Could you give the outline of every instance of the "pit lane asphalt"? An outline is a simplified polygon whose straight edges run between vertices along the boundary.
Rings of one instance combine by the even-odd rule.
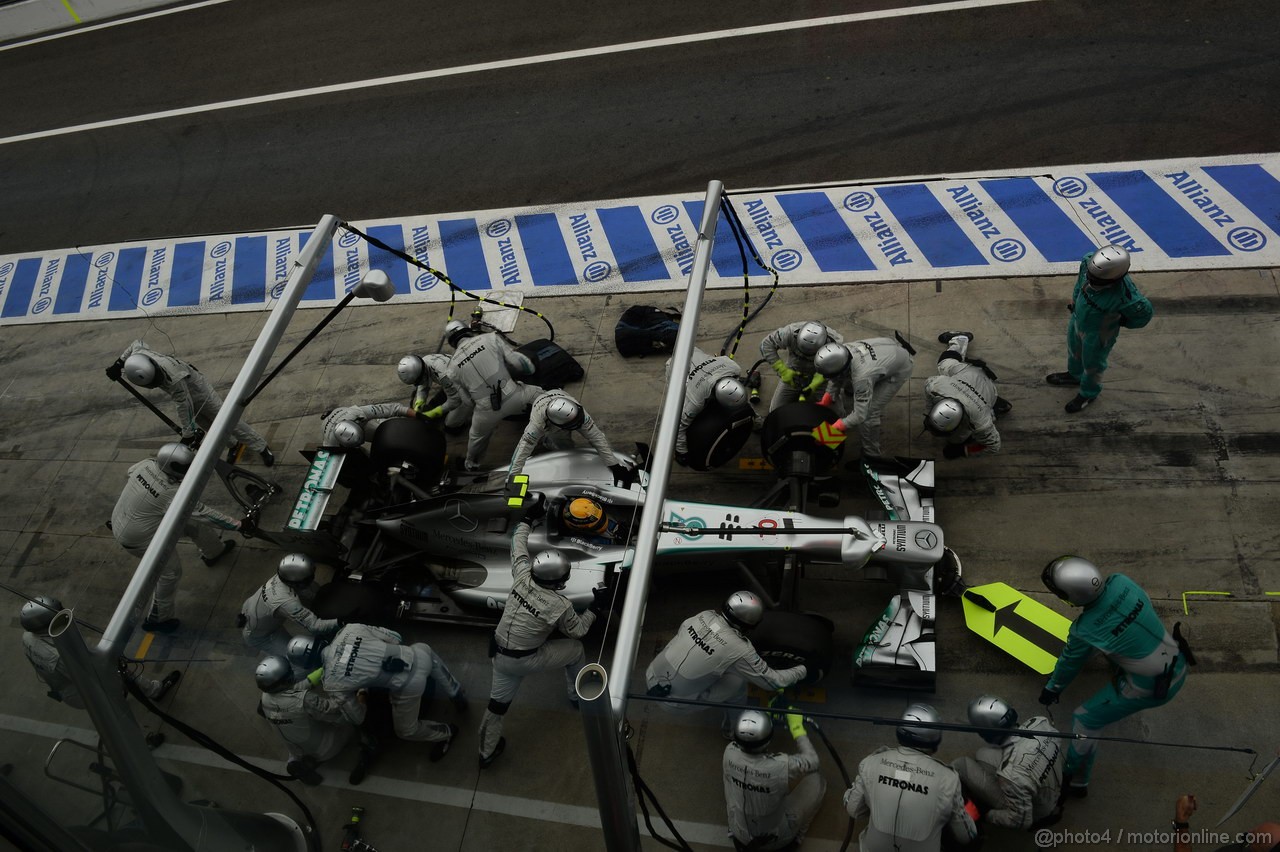
[[[1275,607],[1263,593],[1280,589],[1277,547],[1276,319],[1280,290],[1274,270],[1136,275],[1157,308],[1151,327],[1121,336],[1100,402],[1075,418],[1060,412],[1068,393],[1043,385],[1042,374],[1060,367],[1067,279],[992,280],[784,290],[752,327],[740,352],[753,357],[761,336],[783,321],[820,314],[855,339],[901,330],[919,350],[912,382],[890,405],[885,445],[896,454],[930,454],[937,448],[918,432],[923,379],[933,373],[938,330],[957,325],[977,332],[973,353],[990,361],[1015,409],[1001,426],[1005,450],[994,459],[939,463],[938,520],[974,580],[1008,582],[1046,601],[1037,576],[1047,558],[1074,550],[1139,579],[1167,620],[1182,619],[1202,660],[1183,693],[1169,706],[1131,718],[1107,733],[1150,740],[1252,747],[1267,756],[1276,743],[1277,657]],[[96,322],[13,328],[8,335],[0,433],[7,437],[0,469],[0,540],[8,584],[56,594],[89,623],[103,625],[134,565],[102,527],[129,466],[166,440],[163,426],[102,377],[101,370],[133,336],[175,346],[224,388],[263,319],[261,314],[140,321]],[[597,847],[599,835],[578,823],[590,817],[594,795],[578,725],[555,674],[528,680],[508,717],[509,750],[491,770],[477,771],[475,731],[490,679],[483,630],[416,625],[406,633],[439,649],[473,698],[457,748],[439,764],[426,763],[424,746],[392,742],[367,785],[351,791],[344,783],[352,754],[338,759],[325,787],[302,789],[332,845],[351,804],[367,807],[366,835],[384,852],[412,848],[429,832],[435,849]],[[148,660],[171,660],[186,673],[169,708],[241,754],[278,761],[280,746],[253,712],[252,661],[230,621],[242,601],[270,572],[278,554],[243,541],[226,567],[204,568],[186,543],[179,606],[183,629],[150,645]],[[318,438],[319,413],[335,403],[401,398],[392,366],[404,352],[433,348],[443,310],[391,304],[349,309],[254,404],[251,418],[278,451],[277,477],[292,495],[306,472],[298,452]],[[1150,831],[1165,827],[1176,794],[1194,790],[1202,803],[1197,825],[1209,827],[1244,788],[1248,759],[1238,754],[1111,743],[1103,745],[1090,800],[1071,806],[1062,830]],[[610,330],[625,298],[532,299],[588,370],[578,394],[615,442],[651,439],[662,361],[621,359],[612,350]],[[721,845],[720,741],[714,721],[676,720],[638,701],[630,709],[641,773],[702,849]],[[95,800],[45,781],[38,770],[60,725],[87,728],[85,715],[47,700],[21,657],[15,600],[0,651],[11,685],[0,700],[0,752],[36,797],[71,816],[94,812]],[[801,583],[801,603],[836,620],[838,664],[809,706],[826,711],[895,716],[913,696],[855,691],[849,686],[850,652],[893,590],[835,569],[814,569]],[[1030,715],[1043,680],[966,631],[954,601],[943,601],[938,624],[940,680],[932,701],[949,721],[961,721],[969,698],[996,691]],[[640,670],[681,620],[739,586],[733,574],[661,575],[653,589],[640,648]],[[169,731],[164,767],[185,777],[187,798],[211,798],[226,807],[292,809],[238,772],[196,764],[179,734]],[[672,493],[709,499],[746,500],[769,486],[769,473],[731,468],[709,474],[678,473]],[[825,726],[850,767],[893,734],[863,723],[829,722]],[[812,849],[834,848],[843,831],[836,767],[823,755],[830,793],[812,832]],[[741,302],[732,294],[714,294],[703,314],[699,342],[712,349],[735,324]],[[1274,798],[1264,792],[1226,827],[1240,831],[1274,814]],[[1106,677],[1095,665],[1067,693],[1057,721]],[[949,760],[978,746],[973,736],[947,734],[940,755]],[[519,431],[508,423],[495,440],[490,460],[505,459]],[[1026,850],[1029,838],[993,832],[988,849]],[[866,511],[871,501],[852,490],[832,516]],[[1187,590],[1230,591],[1231,599],[1193,598],[1182,616],[1180,595]],[[288,346],[319,318],[310,310],[295,319]],[[289,507],[273,503],[263,523],[283,525]],[[516,338],[541,334],[540,325],[523,319]],[[205,497],[227,510],[232,504],[216,486]],[[437,718],[455,719],[437,702]]]

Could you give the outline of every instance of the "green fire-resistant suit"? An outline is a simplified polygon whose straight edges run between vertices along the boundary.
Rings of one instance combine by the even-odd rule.
[[[1145,327],[1154,315],[1152,306],[1127,273],[1119,282],[1106,287],[1095,288],[1088,280],[1087,263],[1092,256],[1092,252],[1082,258],[1072,300],[1072,313],[1067,332],[1068,372],[1080,381],[1080,395],[1088,399],[1096,398],[1101,392],[1101,376],[1108,366],[1108,356],[1118,337],[1121,327],[1135,329]]]

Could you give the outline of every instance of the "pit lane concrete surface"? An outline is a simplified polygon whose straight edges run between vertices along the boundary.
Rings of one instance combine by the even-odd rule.
[[[740,351],[753,354],[763,334],[784,320],[821,314],[852,338],[902,331],[919,351],[912,382],[893,402],[885,427],[887,449],[902,455],[934,455],[938,447],[918,434],[923,380],[933,372],[937,331],[959,325],[978,334],[972,353],[988,359],[1015,409],[1001,425],[1005,450],[990,459],[939,463],[938,518],[974,581],[1002,580],[1052,604],[1037,582],[1045,560],[1076,551],[1142,582],[1165,618],[1186,624],[1202,662],[1182,694],[1167,707],[1131,718],[1107,733],[1136,739],[1253,748],[1267,755],[1274,746],[1277,652],[1274,606],[1264,593],[1280,589],[1274,558],[1276,373],[1267,356],[1276,343],[1277,280],[1272,270],[1136,276],[1157,306],[1151,327],[1122,336],[1100,402],[1073,418],[1060,410],[1068,394],[1043,384],[1042,375],[1061,366],[1067,278],[921,283],[783,290],[751,328]],[[1,425],[6,439],[2,530],[8,584],[56,594],[90,624],[103,624],[133,566],[102,527],[129,465],[165,441],[164,427],[103,378],[99,370],[134,336],[175,344],[219,385],[228,383],[261,316],[230,316],[13,328]],[[302,790],[332,844],[351,804],[367,807],[366,834],[380,850],[411,849],[427,832],[438,849],[597,847],[593,794],[579,725],[554,674],[527,681],[507,721],[509,749],[489,771],[477,770],[475,730],[490,678],[482,630],[411,625],[405,635],[431,643],[446,659],[473,699],[455,752],[430,765],[423,746],[392,742],[368,782],[353,790],[344,782],[353,754],[337,759],[323,787]],[[154,675],[175,665],[186,673],[168,708],[241,754],[274,762],[281,754],[273,733],[254,713],[253,663],[231,622],[243,599],[269,574],[279,554],[244,540],[226,564],[209,570],[184,543],[179,632],[143,640]],[[271,474],[293,493],[306,471],[298,452],[317,440],[320,412],[338,402],[401,398],[391,366],[403,352],[433,349],[439,317],[392,304],[348,310],[253,406],[251,420],[268,436],[281,461]],[[1203,807],[1197,825],[1216,821],[1244,787],[1249,759],[1237,753],[1112,743],[1104,745],[1089,800],[1072,804],[1060,829],[1082,833],[1163,829],[1177,793],[1195,791]],[[611,327],[625,297],[534,300],[588,371],[576,392],[616,443],[651,439],[662,361],[623,359],[612,352]],[[718,758],[723,746],[714,720],[677,721],[639,701],[629,711],[641,773],[697,849],[725,845]],[[95,798],[47,783],[38,768],[63,726],[86,729],[85,715],[47,700],[21,657],[15,601],[2,652],[12,682],[0,703],[3,752],[26,788],[71,820],[96,811]],[[843,570],[813,571],[801,584],[801,603],[836,620],[838,663],[807,706],[825,712],[897,715],[911,696],[854,691],[849,685],[850,651],[885,603],[892,587]],[[956,602],[946,600],[938,618],[939,680],[931,700],[949,721],[961,721],[969,698],[995,691],[1030,715],[1043,680],[965,630]],[[234,807],[291,810],[283,798],[208,759],[170,730],[160,762],[187,781],[186,795]],[[686,616],[714,604],[740,584],[734,574],[661,575],[652,592],[641,645],[641,667]],[[730,467],[710,474],[677,473],[672,494],[726,500],[748,499],[771,485],[771,473]],[[892,737],[889,729],[833,720],[824,726],[849,765]],[[834,848],[843,831],[836,767],[823,755],[831,793],[811,833],[810,848]],[[737,322],[739,298],[715,294],[704,313],[699,342],[712,349]],[[1058,722],[1107,675],[1094,664],[1054,710]],[[1275,812],[1266,788],[1227,828],[1241,830]],[[949,733],[940,752],[948,759],[973,750],[977,737]],[[513,423],[500,429],[489,459],[504,459],[518,433]],[[871,502],[854,487],[832,516],[865,511]],[[988,849],[1026,849],[1029,838],[992,832]],[[270,506],[263,524],[283,525],[289,509],[284,500]],[[299,314],[288,344],[311,327],[315,311]],[[1181,595],[1188,590],[1230,592],[1230,597],[1191,597],[1183,615]],[[541,335],[541,325],[522,319],[516,337]],[[213,486],[205,498],[230,511],[227,496]],[[454,712],[437,702],[434,714],[452,721]],[[68,352],[83,368],[67,373]],[[83,773],[83,760],[60,771]]]

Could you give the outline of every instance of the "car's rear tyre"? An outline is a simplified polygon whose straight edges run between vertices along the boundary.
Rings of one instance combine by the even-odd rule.
[[[394,617],[395,602],[380,584],[355,582],[343,579],[339,579],[320,587],[311,609],[321,618],[335,618],[347,622],[381,625],[390,624]]]

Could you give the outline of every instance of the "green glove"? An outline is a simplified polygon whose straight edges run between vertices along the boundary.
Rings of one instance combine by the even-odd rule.
[[[789,368],[782,359],[778,359],[771,365],[781,380],[784,384],[793,385],[797,374],[793,369]]]
[[[803,716],[797,713],[791,713],[786,717],[790,731],[794,739],[808,735],[804,725]]]
[[[323,677],[323,668],[318,668],[306,676],[308,681],[314,686],[319,686]]]
[[[803,393],[808,394],[814,392],[827,382],[827,378],[819,373],[814,375],[808,384],[804,389]]]
[[[434,408],[423,412],[423,416],[428,419],[435,419],[441,417],[444,413],[443,406],[438,406]]]
[[[415,412],[422,413],[428,410],[428,403],[426,399],[418,399],[413,402],[412,407]]]

